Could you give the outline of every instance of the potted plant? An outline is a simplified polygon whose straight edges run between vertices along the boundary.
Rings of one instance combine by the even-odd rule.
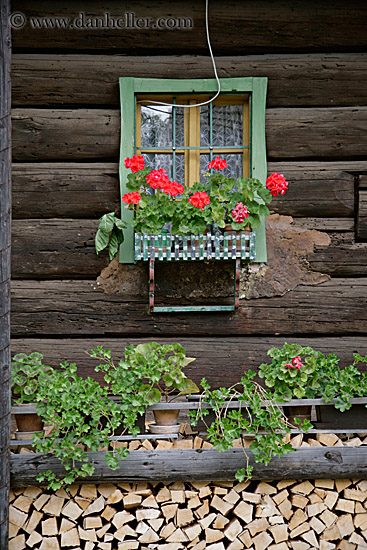
[[[290,433],[291,428],[281,410],[274,402],[272,394],[253,380],[255,373],[248,371],[241,379],[240,383],[234,385],[230,388],[220,388],[212,391],[205,378],[200,382],[204,390],[201,396],[199,409],[189,412],[193,425],[201,419],[205,424],[211,409],[214,414],[214,420],[206,425],[209,440],[218,451],[224,451],[232,448],[234,440],[240,440],[246,459],[246,466],[236,472],[236,478],[241,481],[247,478],[251,478],[252,468],[249,464],[249,458],[245,444],[246,435],[250,435],[252,439],[249,449],[253,453],[255,462],[262,462],[267,465],[274,456],[281,456],[294,450],[290,444],[286,442],[285,435]],[[241,404],[239,410],[235,410],[228,405],[233,401],[237,401]],[[307,420],[300,428],[307,430],[311,425]]]
[[[361,374],[355,366],[360,361],[367,362],[367,359],[356,354],[354,363],[342,370],[339,365],[339,358],[334,354],[325,355],[321,352],[309,347],[303,347],[299,345],[286,343],[280,348],[271,348],[267,353],[272,359],[271,364],[263,363],[259,368],[259,376],[264,379],[266,386],[273,389],[275,401],[282,403],[295,398],[301,399],[306,398],[310,399],[321,398],[327,403],[335,400],[333,407],[342,412],[351,408],[351,398],[367,396],[367,384],[366,374]],[[295,417],[300,418],[311,415],[311,405],[301,405],[300,408],[293,407],[284,407],[285,412],[293,422]],[[322,416],[325,406],[320,406],[318,410],[320,421],[328,421]]]
[[[15,355],[11,363],[11,383],[12,391],[11,396],[12,406],[18,406],[36,404],[38,400],[38,393],[41,386],[47,383],[48,378],[53,369],[49,366],[43,364],[43,355],[37,352],[33,352],[28,355],[21,353]],[[44,425],[42,418],[36,413],[20,413],[15,415],[18,430],[15,434],[17,439],[31,439],[34,432],[41,432]]]
[[[168,402],[179,395],[185,395],[198,391],[197,385],[184,374],[183,369],[196,359],[186,357],[186,350],[179,344],[162,344],[151,342],[135,346],[131,345],[125,348],[124,358],[115,364],[111,356],[111,352],[100,347],[90,352],[91,356],[102,361],[95,370],[104,372],[104,379],[111,394],[119,397],[119,405],[126,416],[125,420],[126,426],[131,432],[137,420],[137,414],[143,415],[148,406],[160,402],[162,398]],[[172,411],[153,411],[156,417],[162,412],[174,417],[161,420],[161,424],[170,427],[172,433],[172,426],[177,424],[177,420],[179,409]]]
[[[49,488],[54,490],[72,484],[76,479],[90,475],[94,472],[94,468],[86,451],[85,446],[92,452],[109,446],[109,438],[123,420],[128,426],[131,415],[125,415],[119,406],[108,397],[108,388],[102,386],[90,377],[84,378],[77,376],[75,363],[61,363],[60,370],[54,369],[51,375],[47,378],[47,383],[40,386],[37,393],[37,411],[48,425],[52,426],[52,430],[48,436],[44,437],[40,434],[35,434],[33,441],[36,451],[47,454],[54,453],[60,460],[66,471],[65,477],[60,478],[49,470],[36,476],[40,483],[46,481]],[[118,465],[118,459],[127,457],[128,451],[125,447],[105,454],[106,463],[112,469],[116,469]]]

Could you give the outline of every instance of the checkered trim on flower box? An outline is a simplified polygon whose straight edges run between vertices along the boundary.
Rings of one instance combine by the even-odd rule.
[[[222,260],[235,259],[239,258],[245,260],[254,261],[256,256],[255,243],[255,234],[253,231],[249,232],[238,232],[234,231],[221,233],[220,232],[195,235],[172,235],[167,233],[151,234],[153,235],[135,233],[135,243],[134,252],[135,260],[147,261],[151,259],[158,261],[178,261],[201,260]]]

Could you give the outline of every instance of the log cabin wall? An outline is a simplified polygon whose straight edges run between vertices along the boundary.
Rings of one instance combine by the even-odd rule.
[[[205,39],[204,2],[174,2],[74,2],[13,0],[12,11],[24,14],[26,25],[13,31],[12,95],[13,107],[13,145],[12,352],[40,350],[51,365],[63,360],[77,361],[81,374],[90,374],[93,366],[83,351],[104,344],[120,356],[125,345],[149,340],[181,342],[198,361],[189,373],[198,382],[204,375],[215,385],[237,381],[244,368],[255,367],[266,358],[267,348],[287,341],[309,344],[325,352],[337,352],[346,365],[355,350],[367,355],[367,243],[363,241],[367,163],[367,37],[364,24],[366,12],[365,1],[287,0],[210,1],[210,32],[220,77],[261,76],[269,77],[266,120],[268,170],[284,173],[290,183],[287,195],[271,204],[275,212],[268,225],[269,265],[243,272],[239,313],[148,314],[147,265],[123,266],[109,262],[106,254],[95,256],[94,239],[98,218],[109,210],[119,211],[118,159],[120,118],[118,88],[119,76],[178,78],[213,77]],[[191,17],[193,28],[165,30],[148,29],[54,28],[32,28],[29,17],[78,17],[82,12],[88,17],[119,16],[132,12],[141,17]],[[190,299],[200,299],[203,292],[225,295],[229,270],[210,269],[211,285],[194,270]],[[163,273],[162,290],[176,298],[169,278],[185,279],[169,270]]]

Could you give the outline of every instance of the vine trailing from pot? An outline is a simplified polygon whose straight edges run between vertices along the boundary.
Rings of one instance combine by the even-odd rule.
[[[134,216],[129,222],[137,233],[156,234],[164,230],[176,235],[197,235],[204,232],[209,226],[215,230],[228,228],[234,231],[241,231],[249,228],[256,229],[261,224],[261,218],[269,215],[269,210],[266,205],[271,203],[273,197],[284,194],[289,186],[282,174],[274,173],[267,178],[265,186],[259,179],[245,177],[233,178],[225,176],[220,171],[227,167],[227,160],[217,157],[210,162],[204,175],[205,183],[196,182],[188,189],[175,181],[170,181],[166,169],[151,170],[145,167],[144,157],[135,155],[131,158],[125,158],[125,166],[131,170],[126,184],[128,191],[121,199],[127,208],[134,211]],[[100,220],[95,242],[97,254],[107,246],[110,234],[113,245],[110,254],[117,255],[118,250],[115,246],[118,240],[114,233],[113,222],[117,225],[115,213],[104,214]],[[125,221],[118,228],[123,231]]]

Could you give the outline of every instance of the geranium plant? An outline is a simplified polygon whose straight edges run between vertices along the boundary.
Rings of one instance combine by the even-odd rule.
[[[206,180],[205,184],[196,182],[188,189],[175,181],[169,180],[166,170],[160,168],[152,171],[145,167],[143,156],[135,156],[125,159],[125,166],[131,169],[126,186],[129,191],[121,198],[126,207],[135,211],[135,216],[130,222],[137,232],[152,234],[158,233],[166,223],[173,234],[198,234],[204,231],[209,224],[224,229],[228,223],[233,230],[241,230],[248,226],[254,229],[260,225],[260,217],[269,215],[269,210],[266,205],[270,203],[273,196],[284,195],[288,185],[283,175],[274,173],[269,176],[265,187],[258,179],[241,177],[236,179],[225,176],[220,171],[227,167],[227,160],[217,157],[210,162],[204,176]]]
[[[266,386],[274,390],[274,399],[279,402],[286,402],[293,398],[323,398],[326,403],[335,399],[335,407],[341,411],[345,411],[351,407],[350,398],[355,397],[362,397],[367,396],[367,378],[366,373],[362,374],[355,366],[360,362],[367,362],[367,357],[363,357],[358,354],[354,354],[354,363],[343,369],[339,366],[339,358],[334,354],[325,355],[321,352],[309,347],[303,347],[299,345],[286,343],[280,348],[271,348],[268,353],[272,360],[270,364],[264,363],[259,366],[259,378],[264,378]]]

